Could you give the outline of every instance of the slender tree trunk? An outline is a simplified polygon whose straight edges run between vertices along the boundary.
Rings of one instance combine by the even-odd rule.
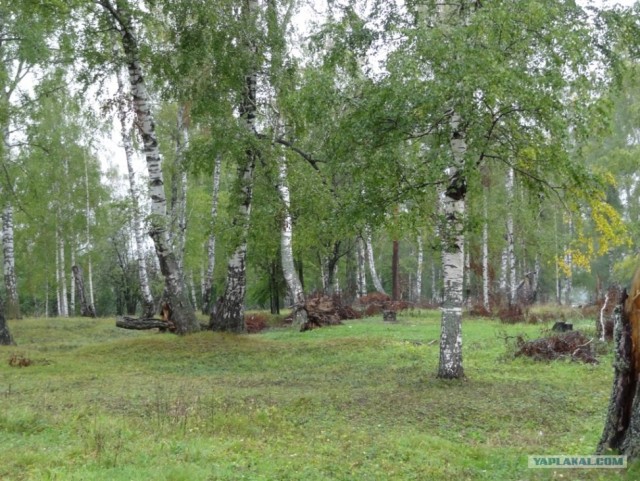
[[[567,246],[565,249],[565,258],[564,260],[567,272],[565,277],[564,294],[565,301],[564,301],[567,306],[571,306],[572,288],[572,280],[573,262],[573,258],[571,250]],[[573,235],[573,223],[571,217],[569,220],[569,234],[571,238]]]
[[[507,211],[506,230],[507,247],[506,249],[508,276],[508,283],[507,298],[510,305],[515,302],[515,293],[517,285],[516,272],[515,242],[513,212],[514,190],[514,169],[510,168],[507,175],[507,182],[506,182],[508,213]]]
[[[357,297],[362,297],[367,294],[366,277],[366,251],[363,239],[359,235],[356,240],[356,252],[357,266],[356,270],[357,274]]]
[[[141,214],[136,186],[135,173],[133,165],[134,151],[130,128],[127,119],[127,111],[122,100],[119,104],[119,117],[121,129],[121,136],[126,157],[129,186],[129,193],[132,206],[132,217],[133,231],[135,242],[134,253],[136,261],[142,301],[142,318],[153,318],[155,313],[155,305],[150,286],[144,255],[144,244],[142,231]],[[119,91],[124,100],[124,87],[119,74],[117,77]]]
[[[93,280],[93,276],[91,252],[90,217],[91,217],[89,180],[88,171],[88,162],[86,156],[84,158],[85,178],[86,204],[85,214],[86,222],[86,236],[88,264],[88,287],[89,293],[88,308],[95,314],[95,304]]]
[[[372,243],[372,238],[371,233],[368,227],[365,230],[365,236],[366,248],[370,273],[374,287],[377,291],[381,293],[386,294],[376,270],[373,248]]]
[[[288,184],[286,159],[280,156],[278,165],[279,169],[279,179],[278,188],[281,199],[284,205],[284,216],[281,229],[281,255],[282,269],[291,301],[294,314],[294,323],[298,325],[305,323],[307,320],[306,311],[304,310],[305,298],[301,283],[296,270],[295,266],[292,241],[293,241],[293,229],[292,220],[290,212],[290,194]]]
[[[192,302],[193,308],[197,310],[197,299],[195,286],[193,272],[194,271],[190,270],[188,280],[189,278],[189,286],[191,293]]]
[[[58,233],[57,239],[58,265],[57,264],[58,272],[59,307],[59,315],[62,317],[69,317],[68,306],[68,298],[66,281],[65,262],[65,256],[64,241]]]
[[[216,236],[215,227],[217,216],[218,201],[221,171],[221,156],[219,155],[215,158],[213,174],[213,190],[211,208],[210,228],[211,230],[208,238],[207,247],[207,268],[203,283],[203,313],[210,314],[214,303],[213,286],[213,278],[215,266],[215,256]]]
[[[185,104],[181,104],[178,110],[177,121],[177,128],[174,177],[172,181],[171,218],[171,223],[172,227],[169,232],[178,265],[182,276],[184,276],[184,268],[183,264],[186,242],[187,218],[186,214],[187,210],[187,171],[185,165],[185,153],[188,146],[189,139],[188,130],[188,112]]]
[[[10,333],[4,314],[4,310],[1,301],[0,303],[0,345],[14,345],[15,343]]]
[[[392,245],[392,301],[399,301],[400,297],[399,266],[399,241],[396,239],[394,239]]]
[[[422,296],[422,284],[423,268],[424,248],[422,236],[418,234],[417,239],[417,244],[418,248],[417,257],[417,261],[416,280],[414,298],[415,302],[420,303]]]
[[[486,187],[483,190],[483,223],[482,246],[482,270],[483,306],[486,311],[490,311],[489,284],[490,286],[489,271],[489,233],[488,222],[489,224],[488,215],[488,201]]]
[[[140,59],[138,42],[128,10],[129,6],[125,0],[115,0],[115,8],[110,0],[98,0],[112,17],[121,35],[122,45],[126,60],[136,120],[143,142],[149,179],[149,196],[151,200],[150,231],[164,280],[168,303],[171,311],[171,319],[176,327],[176,333],[183,334],[198,331],[200,327],[193,308],[190,304],[174,253],[168,241],[167,230],[167,215],[161,159],[155,129],[155,123],[151,109],[151,101],[144,78]]]
[[[73,266],[76,266],[75,250],[72,245],[71,249],[71,256],[72,274],[70,277],[70,302],[69,306],[70,316],[74,317],[76,313],[76,278],[73,272]]]
[[[7,319],[21,319],[20,305],[17,288],[17,283],[15,270],[14,241],[13,208],[9,203],[2,212],[2,236],[4,263],[4,274],[5,288],[7,297],[6,310]]]
[[[465,213],[466,181],[462,170],[467,149],[464,133],[460,128],[461,119],[455,111],[451,118],[452,137],[450,142],[455,164],[446,171],[449,181],[443,199],[443,211],[445,220],[442,231],[443,251],[444,299],[442,309],[439,365],[437,377],[447,379],[458,379],[464,377],[462,358],[462,317],[463,295],[464,265],[464,238],[463,221]]]

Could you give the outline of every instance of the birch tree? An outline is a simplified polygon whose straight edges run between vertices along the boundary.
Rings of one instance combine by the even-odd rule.
[[[156,253],[165,282],[168,303],[171,309],[171,316],[178,334],[185,334],[198,331],[199,327],[194,310],[189,301],[188,297],[175,255],[169,243],[167,231],[168,227],[168,219],[161,158],[159,152],[154,119],[151,107],[151,100],[143,72],[140,54],[140,42],[132,16],[132,6],[125,0],[94,0],[98,5],[102,7],[111,21],[114,28],[119,34],[125,64],[127,68],[133,105],[137,124],[142,139],[149,178],[148,188],[151,205],[151,213],[149,219],[150,228],[149,233],[154,243]]]
[[[256,159],[259,154],[256,147],[249,145],[244,159],[239,162],[238,170],[239,192],[240,202],[233,223],[237,229],[239,236],[236,245],[227,265],[227,275],[224,294],[221,303],[210,317],[210,327],[215,331],[224,331],[241,332],[245,331],[244,316],[244,305],[246,289],[246,269],[247,237],[252,200],[253,176]],[[240,117],[245,124],[247,132],[246,141],[250,143],[250,138],[254,136],[255,123],[257,107],[257,46],[255,36],[256,23],[259,12],[259,4],[257,0],[243,0],[242,7],[242,12],[245,28],[245,36],[242,40],[249,55],[249,66],[244,78],[242,101],[240,108]]]
[[[132,204],[133,224],[133,232],[135,241],[134,254],[138,269],[138,274],[142,299],[142,316],[146,318],[153,318],[155,311],[155,305],[150,286],[144,254],[144,244],[142,232],[142,222],[133,162],[135,153],[131,133],[132,126],[128,120],[127,103],[123,83],[119,72],[117,72],[118,92],[119,93],[117,102],[120,125],[120,132],[127,165],[129,192],[130,200]]]

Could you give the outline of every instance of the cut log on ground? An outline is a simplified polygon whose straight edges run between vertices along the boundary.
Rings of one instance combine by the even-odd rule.
[[[125,329],[138,330],[160,329],[162,330],[175,331],[175,325],[170,321],[153,318],[134,318],[126,316],[119,316],[116,320],[116,327]]]

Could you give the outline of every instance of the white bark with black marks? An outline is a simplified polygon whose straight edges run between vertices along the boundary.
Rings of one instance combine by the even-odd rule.
[[[284,205],[284,214],[281,229],[281,260],[283,272],[294,312],[294,324],[302,324],[307,321],[306,312],[303,308],[305,304],[305,298],[301,282],[296,271],[293,252],[293,224],[290,211],[291,207],[290,194],[287,176],[287,170],[286,159],[281,156],[278,161],[279,174],[278,189],[281,199]]]
[[[210,327],[215,331],[245,332],[246,328],[244,320],[244,303],[246,291],[246,260],[247,238],[251,208],[253,188],[253,177],[256,160],[259,155],[254,146],[247,146],[245,159],[238,168],[240,187],[240,204],[233,223],[235,227],[239,229],[240,238],[237,246],[230,258],[227,267],[227,276],[224,295],[222,300],[210,317]],[[240,117],[244,120],[248,135],[254,135],[257,106],[257,65],[252,65],[246,75],[242,103],[240,107]],[[254,63],[258,61],[258,54],[255,40],[251,37],[259,8],[259,2],[255,0],[245,0],[242,6],[246,27],[247,37],[244,41],[248,52],[253,58]]]
[[[489,272],[489,239],[488,198],[487,200],[488,195],[485,187],[483,190],[483,220],[482,243],[482,286],[483,292],[482,299],[484,308],[489,312],[490,306],[489,289],[490,285]]]
[[[514,196],[514,178],[515,176],[513,168],[509,168],[506,181],[507,201],[506,237],[507,246],[506,249],[506,256],[508,273],[507,292],[507,297],[509,304],[515,303],[517,282],[516,277],[515,235],[514,232],[513,206]]]
[[[5,314],[8,319],[20,319],[21,317],[16,275],[15,266],[13,208],[9,203],[4,209],[2,213],[2,239],[3,249],[5,289],[7,298]]]
[[[161,158],[156,133],[151,100],[144,77],[140,57],[138,41],[126,0],[115,0],[115,4],[109,0],[96,0],[110,15],[121,36],[121,41],[127,68],[136,121],[143,143],[146,162],[149,179],[148,190],[151,202],[150,227],[150,235],[153,240],[156,253],[165,282],[165,288],[177,334],[184,334],[198,331],[200,327],[187,295],[174,253],[168,241],[167,230],[168,219]]]
[[[95,304],[93,280],[93,274],[91,252],[90,218],[91,217],[89,180],[88,171],[88,162],[86,156],[84,158],[85,178],[86,204],[85,214],[86,224],[86,240],[88,252],[87,256],[88,258],[88,290],[89,292],[88,307],[95,315]]]
[[[463,171],[464,159],[467,149],[465,137],[460,125],[461,120],[458,114],[454,112],[450,123],[452,132],[450,143],[453,156],[453,165],[445,171],[449,181],[442,198],[444,222],[441,232],[443,247],[442,259],[443,263],[444,297],[442,308],[439,364],[437,377],[445,379],[458,379],[464,377],[462,358],[462,321],[464,266],[464,230],[463,222],[465,214],[466,182]]]
[[[129,186],[129,194],[132,206],[132,216],[133,230],[135,242],[134,253],[135,256],[142,300],[142,317],[147,318],[153,317],[155,310],[154,301],[150,286],[144,253],[144,244],[142,230],[141,212],[136,185],[135,172],[133,165],[134,151],[130,125],[127,118],[127,111],[125,103],[124,86],[119,74],[117,76],[119,96],[118,109],[121,131],[121,137],[126,157]]]
[[[367,227],[365,230],[365,238],[367,255],[370,273],[374,287],[377,291],[381,293],[386,294],[376,270],[373,248],[372,243],[372,236],[369,228]]]
[[[215,227],[217,216],[218,201],[220,184],[221,170],[221,156],[217,155],[214,162],[213,179],[213,184],[210,225],[211,231],[208,238],[207,247],[207,268],[206,273],[203,279],[203,312],[207,314],[211,314],[211,310],[215,301],[213,297],[213,280],[215,265],[215,260],[216,236]]]
[[[366,275],[366,249],[363,240],[359,235],[356,240],[357,271],[357,293],[358,297],[362,297],[367,294]]]
[[[415,287],[415,295],[414,293],[415,302],[420,302],[422,295],[422,283],[423,269],[424,249],[423,240],[421,235],[417,235],[417,248],[418,246],[417,259],[416,282]]]
[[[188,181],[185,160],[186,151],[188,147],[189,138],[188,127],[188,112],[185,104],[181,104],[178,109],[176,127],[176,145],[175,154],[174,177],[172,181],[171,218],[171,226],[170,235],[177,262],[182,275],[184,276],[184,257],[186,242],[187,220],[187,195]]]

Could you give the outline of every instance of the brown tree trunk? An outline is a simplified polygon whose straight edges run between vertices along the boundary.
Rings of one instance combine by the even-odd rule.
[[[398,301],[400,297],[399,276],[399,244],[398,240],[393,240],[392,270],[392,301]]]
[[[9,330],[5,320],[4,311],[4,306],[2,302],[0,302],[0,345],[13,345],[15,344]]]
[[[77,297],[80,304],[82,317],[90,317],[95,318],[96,316],[93,307],[87,300],[85,293],[85,289],[83,275],[82,270],[79,266],[75,265],[71,267],[75,281],[75,285]]]
[[[640,458],[640,396],[638,378],[640,370],[640,348],[638,344],[640,337],[640,272],[636,272],[630,298],[625,291],[614,313],[614,335],[615,349],[613,386],[606,420],[602,436],[597,448],[597,453],[601,454],[609,450],[614,450],[633,459]]]

